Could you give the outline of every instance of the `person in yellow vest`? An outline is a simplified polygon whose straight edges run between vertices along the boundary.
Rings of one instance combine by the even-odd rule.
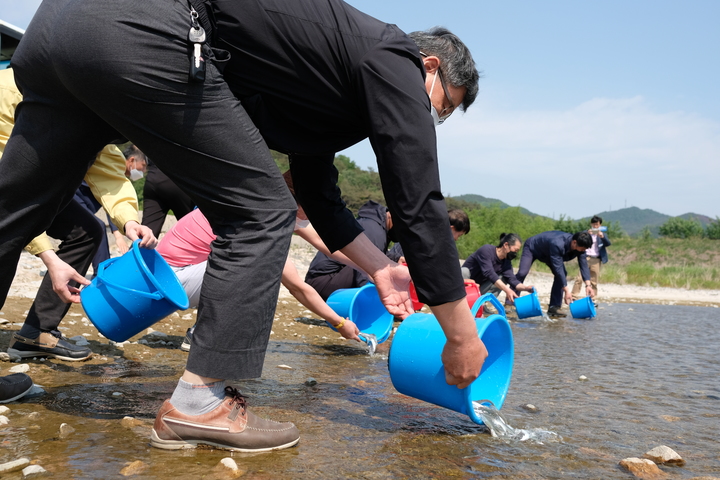
[[[22,327],[12,338],[8,351],[11,356],[28,357],[51,357],[69,361],[79,361],[89,359],[93,352],[87,347],[75,345],[62,336],[57,328],[71,306],[69,302],[80,302],[78,284],[90,284],[84,276],[106,232],[89,211],[73,199],[65,208],[59,211],[45,233],[35,238],[26,248],[28,252],[39,257],[48,269]],[[141,226],[139,222],[137,198],[133,186],[125,176],[126,166],[125,158],[116,145],[108,145],[99,154],[84,178],[94,195],[101,203],[120,230],[131,239],[143,238],[141,245],[153,248],[158,242],[148,227]],[[0,160],[14,124],[14,113],[23,97],[15,85],[12,69],[0,70]],[[61,240],[59,248],[55,251],[49,237]],[[63,272],[72,272],[72,282],[57,279],[68,278]]]

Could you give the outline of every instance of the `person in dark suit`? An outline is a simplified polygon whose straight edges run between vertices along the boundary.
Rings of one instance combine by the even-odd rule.
[[[549,316],[563,317],[567,315],[561,310],[564,296],[565,303],[569,304],[572,300],[571,291],[567,284],[567,273],[564,263],[573,259],[577,258],[581,276],[586,283],[586,291],[589,296],[593,295],[585,253],[586,249],[592,245],[592,239],[589,233],[583,232],[572,234],[559,231],[548,231],[528,238],[524,244],[519,267],[516,277],[519,282],[523,283],[534,261],[538,260],[546,264],[554,275],[554,280],[552,285],[549,306],[547,312]]]
[[[291,423],[270,422],[254,415],[238,390],[225,381],[261,376],[282,277],[299,203],[331,252],[340,250],[373,278],[385,306],[391,314],[405,317],[413,313],[409,292],[410,273],[420,300],[429,304],[447,339],[442,356],[447,383],[464,388],[477,378],[488,355],[468,306],[456,248],[447,225],[447,209],[440,182],[435,128],[457,110],[466,110],[477,97],[479,73],[468,49],[457,36],[443,28],[406,34],[393,24],[382,22],[339,0],[116,0],[44,0],[11,59],[24,98],[0,168],[0,303],[4,302],[23,246],[49,224],[56,211],[70,200],[98,149],[124,137],[145,152],[202,210],[217,237],[212,243],[199,304],[197,326],[185,369],[172,396],[159,409],[150,444],[163,449],[192,448],[202,442],[223,448],[262,451],[292,447],[299,441],[299,430]],[[375,248],[342,200],[334,154],[368,138],[374,150],[386,200],[408,261],[407,269],[392,261]],[[291,197],[269,149],[288,154],[298,202]]]

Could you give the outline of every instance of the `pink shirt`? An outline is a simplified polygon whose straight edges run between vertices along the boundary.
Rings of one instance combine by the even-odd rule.
[[[181,267],[198,264],[207,260],[211,250],[211,242],[216,238],[206,217],[197,208],[195,210],[181,218],[163,237],[156,249],[169,265],[176,267]]]

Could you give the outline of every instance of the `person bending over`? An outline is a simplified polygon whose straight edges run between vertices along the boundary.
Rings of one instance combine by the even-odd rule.
[[[514,304],[514,299],[519,296],[517,292],[525,291],[530,293],[533,289],[533,285],[525,285],[519,281],[513,272],[512,261],[517,255],[522,245],[520,237],[513,233],[506,234],[502,233],[497,246],[488,244],[481,247],[468,257],[462,266],[463,271],[467,271],[467,278],[471,279],[479,285],[481,294],[492,293],[497,296],[503,291],[506,295],[506,304]]]
[[[42,2],[13,56],[12,64],[25,98],[0,167],[0,304],[5,301],[23,246],[48,227],[56,212],[69,201],[100,148],[123,138],[136,144],[200,207],[217,236],[209,256],[198,309],[198,322],[186,367],[170,400],[161,404],[151,435],[151,446],[167,449],[193,448],[199,444],[244,451],[266,451],[291,447],[299,441],[299,430],[291,423],[275,423],[257,417],[228,379],[249,379],[261,376],[278,296],[282,270],[290,242],[297,208],[268,149],[288,153],[299,202],[330,252],[339,250],[371,276],[389,313],[402,317],[413,313],[408,291],[411,273],[420,300],[429,305],[447,337],[442,356],[447,383],[465,388],[478,377],[487,355],[466,300],[457,252],[447,226],[447,208],[441,192],[435,128],[457,110],[467,110],[477,97],[479,75],[469,50],[457,36],[443,28],[406,34],[394,25],[380,21],[339,0],[135,1],[54,0]],[[407,256],[407,269],[390,260],[369,241],[342,201],[334,155],[368,137],[375,153],[385,198]]]
[[[592,240],[589,233],[583,232],[572,234],[559,231],[548,231],[528,238],[524,245],[519,267],[516,277],[522,283],[525,279],[534,261],[538,260],[546,264],[550,269],[554,276],[547,314],[552,317],[563,317],[567,315],[562,310],[563,297],[566,305],[572,301],[571,291],[567,284],[567,273],[564,263],[577,257],[581,275],[586,284],[586,291],[588,296],[592,296],[593,292],[590,283],[590,276],[584,251],[592,245]]]

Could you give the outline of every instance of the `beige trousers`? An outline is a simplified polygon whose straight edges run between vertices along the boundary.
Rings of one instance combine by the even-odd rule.
[[[598,282],[601,265],[601,261],[599,257],[587,257],[587,261],[590,272],[590,277],[591,285],[597,298],[598,295]],[[573,300],[577,300],[580,296],[581,289],[584,293],[584,282],[579,271],[576,277],[572,292],[572,296]]]

